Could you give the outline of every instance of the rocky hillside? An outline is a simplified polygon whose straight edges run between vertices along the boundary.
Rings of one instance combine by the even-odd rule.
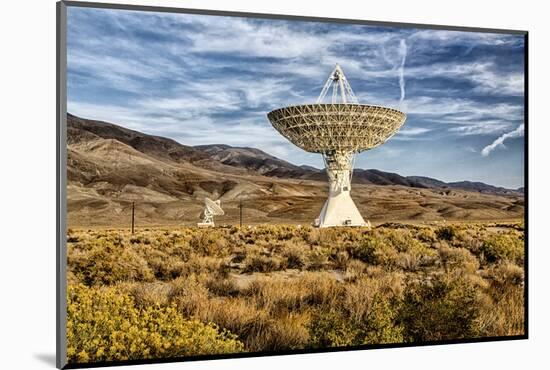
[[[317,216],[326,198],[327,185],[325,171],[308,166],[297,166],[253,148],[237,148],[226,145],[185,146],[171,139],[149,135],[108,123],[89,120],[68,115],[68,156],[67,161],[69,223],[76,225],[105,225],[126,224],[132,202],[137,204],[137,217],[145,224],[195,223],[201,211],[205,197],[220,199],[226,212],[225,222],[234,222],[238,214],[238,203],[242,199],[246,202],[248,222],[291,223],[309,223]],[[407,177],[381,171],[357,169],[354,174],[353,197],[364,216],[374,221],[382,220],[504,219],[523,217],[523,194],[505,189],[495,191],[488,185],[468,182],[452,184],[421,177]]]

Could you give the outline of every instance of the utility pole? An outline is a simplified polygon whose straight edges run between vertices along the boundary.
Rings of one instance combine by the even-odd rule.
[[[242,200],[241,198],[239,201],[239,207],[240,213],[239,211],[240,219],[240,226],[242,229],[242,211],[243,207]]]
[[[132,214],[131,229],[131,233],[134,234],[134,224],[135,208],[135,204],[136,203],[132,202]]]

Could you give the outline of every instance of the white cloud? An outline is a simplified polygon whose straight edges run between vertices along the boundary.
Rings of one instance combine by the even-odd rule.
[[[418,127],[408,127],[404,129],[403,129],[398,132],[398,135],[409,136],[418,136],[426,133],[432,131],[432,130],[428,128]]]
[[[514,125],[513,123],[500,120],[496,119],[497,120],[484,120],[471,122],[466,125],[457,125],[448,129],[451,132],[456,133],[462,136],[475,135],[485,135],[496,134],[504,132],[509,129]]]
[[[409,98],[404,102],[403,107],[404,111],[410,116],[420,116],[424,121],[431,122],[440,127],[446,127],[450,132],[461,135],[501,133],[523,119],[524,110],[522,106],[517,104],[506,103],[490,104],[470,99],[461,98],[429,97],[424,96],[422,97],[413,97]]]
[[[215,121],[206,115],[193,117],[170,115],[157,115],[157,111],[146,102],[142,102],[131,108],[110,105],[70,102],[68,108],[69,113],[85,118],[109,122],[131,129],[149,134],[172,138],[184,145],[219,144],[226,144],[234,146],[246,146],[257,147],[269,153],[281,155],[283,158],[290,159],[287,155],[294,152],[293,145],[277,133],[269,123],[264,113],[253,115],[249,117],[232,120],[224,120],[223,124]]]
[[[400,42],[400,51],[402,55],[402,59],[399,70],[399,82],[401,95],[400,96],[400,104],[404,102],[405,96],[405,87],[404,72],[404,68],[407,56],[407,46],[406,42],[403,38]]]
[[[499,147],[504,147],[504,141],[508,139],[514,138],[523,137],[524,133],[524,123],[518,126],[515,130],[506,133],[502,135],[495,140],[489,145],[483,148],[481,152],[482,156],[487,156],[494,150]]]
[[[424,41],[426,45],[432,42],[436,42],[447,45],[462,45],[466,44],[481,45],[506,45],[504,44],[513,45],[517,44],[522,39],[510,37],[504,34],[492,33],[465,32],[463,31],[437,30],[418,30],[411,35],[411,39]]]
[[[391,137],[391,140],[402,141],[409,141],[428,140],[430,137],[424,134],[430,133],[434,130],[430,128],[420,127],[410,127],[405,124],[404,128],[400,129],[395,135]]]

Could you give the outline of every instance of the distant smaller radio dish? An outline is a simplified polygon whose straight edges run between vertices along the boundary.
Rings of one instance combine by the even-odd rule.
[[[200,227],[215,227],[214,220],[214,216],[221,216],[225,214],[222,208],[221,209],[221,204],[220,200],[214,201],[209,198],[205,198],[205,207],[202,213],[202,222],[196,224]]]
[[[205,198],[205,208],[210,209],[213,215],[218,216],[224,215],[224,212],[220,205],[221,204],[220,200],[214,201],[209,198]]]

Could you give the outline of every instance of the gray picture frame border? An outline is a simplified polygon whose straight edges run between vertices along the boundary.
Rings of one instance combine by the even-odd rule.
[[[67,4],[59,1],[56,5],[56,15],[57,19],[56,28],[56,121],[56,178],[57,182],[56,189],[56,202],[57,206],[56,219],[56,335],[56,367],[60,369],[66,366],[67,350],[66,330],[67,318],[67,302],[66,298],[67,290],[67,259],[67,175],[66,171],[67,165],[67,147],[66,143],[67,131]]]

